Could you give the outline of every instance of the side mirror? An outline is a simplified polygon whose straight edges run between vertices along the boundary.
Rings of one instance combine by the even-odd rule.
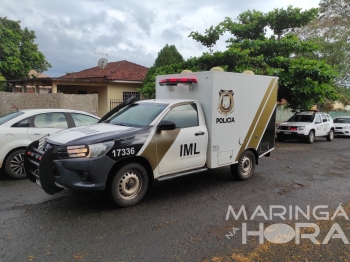
[[[157,128],[157,130],[172,130],[176,129],[176,125],[175,123],[171,121],[164,120],[160,122]]]

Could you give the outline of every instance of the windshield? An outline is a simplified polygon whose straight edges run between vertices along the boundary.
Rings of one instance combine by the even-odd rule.
[[[350,118],[336,118],[332,121],[335,123],[350,123]]]
[[[13,112],[5,114],[1,116],[0,117],[0,125],[1,125],[6,122],[14,118],[25,113],[18,111],[15,112]]]
[[[313,122],[315,115],[301,115],[295,114],[297,115],[293,115],[287,122],[311,122],[309,123]]]
[[[137,103],[125,108],[121,111],[112,116],[108,121],[112,124],[119,125],[132,126],[141,127],[149,125],[159,114],[161,112],[167,107],[167,104],[145,103]]]

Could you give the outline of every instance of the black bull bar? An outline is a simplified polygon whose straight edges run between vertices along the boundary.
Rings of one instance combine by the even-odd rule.
[[[24,166],[27,176],[31,182],[36,183],[41,186],[46,193],[52,195],[57,193],[63,190],[63,188],[57,186],[54,181],[54,176],[53,171],[54,165],[53,161],[58,159],[58,153],[57,147],[51,147],[45,152],[38,149],[39,144],[39,140],[33,142],[26,148],[24,156]]]

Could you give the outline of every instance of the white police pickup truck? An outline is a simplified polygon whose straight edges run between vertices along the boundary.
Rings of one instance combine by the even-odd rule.
[[[77,190],[98,191],[109,190],[111,197],[119,206],[126,207],[138,203],[144,196],[148,187],[155,182],[230,165],[232,174],[242,180],[249,179],[252,175],[260,157],[269,155],[274,148],[275,122],[275,109],[277,97],[278,78],[248,74],[229,73],[220,71],[201,72],[158,76],[156,80],[156,99],[152,100],[137,101],[130,99],[110,111],[97,124],[63,131],[34,142],[28,146],[25,152],[25,168],[28,178],[39,185],[47,194],[55,194],[66,188]]]
[[[277,140],[282,141],[289,139],[299,139],[304,140],[309,143],[313,143],[316,136],[317,137],[326,137],[327,141],[332,141],[334,138],[334,126],[333,121],[330,115],[325,113],[311,110],[294,113],[292,117],[285,122],[277,126]]]

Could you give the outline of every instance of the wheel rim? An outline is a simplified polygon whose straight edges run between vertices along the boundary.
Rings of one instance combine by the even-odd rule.
[[[241,173],[243,176],[248,176],[252,169],[252,158],[250,156],[246,155],[244,155],[240,163],[240,167]]]
[[[314,134],[312,131],[310,134],[310,142],[313,142],[314,140]]]
[[[24,167],[24,153],[16,155],[12,158],[10,164],[10,168],[13,173],[18,176],[25,177],[26,175]]]
[[[141,189],[142,185],[139,174],[134,171],[128,171],[123,175],[119,181],[118,186],[118,190],[120,197],[126,200],[129,200],[134,198],[137,196]]]
[[[329,136],[331,140],[335,137],[334,136],[333,130],[330,130],[330,132]]]

